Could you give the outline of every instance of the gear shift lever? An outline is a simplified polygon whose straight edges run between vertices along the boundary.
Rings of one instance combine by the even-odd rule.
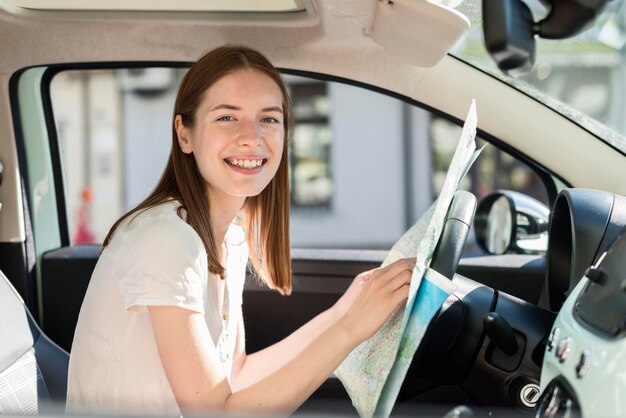
[[[519,347],[512,328],[508,322],[500,315],[494,312],[489,312],[483,319],[483,323],[486,334],[497,347],[507,354],[512,355],[516,353]]]

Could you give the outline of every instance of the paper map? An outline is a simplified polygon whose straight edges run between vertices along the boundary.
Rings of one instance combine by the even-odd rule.
[[[387,265],[400,258],[417,257],[416,265],[412,274],[407,304],[399,307],[377,334],[357,347],[344,361],[335,372],[345,387],[359,415],[364,418],[375,417],[386,417],[390,414],[414,354],[419,345],[430,322],[454,288],[452,282],[428,267],[442,231],[449,205],[460,182],[482,149],[476,150],[475,140],[477,121],[475,101],[472,101],[460,138],[438,199],[400,239],[392,248],[382,265]]]

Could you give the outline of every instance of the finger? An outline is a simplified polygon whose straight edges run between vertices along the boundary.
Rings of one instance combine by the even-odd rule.
[[[386,307],[385,309],[389,311],[390,314],[394,312],[396,309],[407,301],[409,293],[409,286],[410,285],[406,284],[395,290],[385,298],[384,303]]]
[[[410,270],[413,270],[416,264],[416,259],[417,258],[414,257],[410,258],[406,258],[395,261],[401,266],[403,266],[400,268],[406,268]]]
[[[399,305],[400,303],[404,302],[408,299],[409,291],[409,286],[410,285],[406,284],[400,287],[396,290],[395,290],[391,296],[391,298],[395,304],[395,306]]]
[[[385,267],[376,269],[372,273],[373,278],[386,277],[394,277],[402,271],[407,270],[412,270],[415,264],[409,259],[400,259],[389,265]]]
[[[410,285],[412,277],[412,271],[403,271],[391,279],[386,282],[386,287],[392,292],[406,285]]]
[[[401,272],[405,270],[412,271],[415,266],[415,258],[407,258],[398,260],[391,264],[383,268],[380,268],[373,271],[372,276],[374,278],[383,277],[387,276],[390,277],[394,277]]]

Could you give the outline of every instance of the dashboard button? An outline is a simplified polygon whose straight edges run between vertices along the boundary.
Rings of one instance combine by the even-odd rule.
[[[557,327],[558,328],[554,328],[550,334],[546,347],[548,352],[552,351],[558,339],[560,333],[560,329]]]
[[[589,349],[585,349],[581,354],[580,358],[576,367],[576,374],[578,378],[583,378],[587,373],[589,369],[590,365],[591,357],[591,353]]]
[[[556,356],[561,363],[567,359],[571,353],[573,343],[573,339],[570,337],[565,337],[559,341],[556,351]]]

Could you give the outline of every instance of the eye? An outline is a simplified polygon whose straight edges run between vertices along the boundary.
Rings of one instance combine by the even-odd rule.
[[[235,119],[234,117],[229,115],[225,115],[218,118],[217,121],[234,121]]]
[[[268,123],[280,123],[280,122],[277,118],[273,117],[265,117],[261,119],[261,122]]]

